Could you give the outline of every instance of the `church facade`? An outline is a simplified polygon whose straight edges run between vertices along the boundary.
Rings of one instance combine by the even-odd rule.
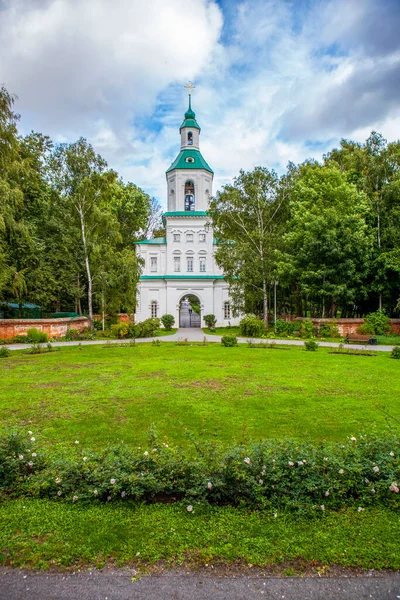
[[[224,280],[223,273],[214,260],[215,241],[207,214],[209,199],[212,195],[212,186],[214,173],[201,154],[199,145],[200,129],[191,106],[191,97],[189,93],[189,107],[180,128],[181,146],[179,154],[166,172],[167,186],[167,212],[162,216],[167,233],[165,237],[136,242],[136,253],[143,259],[144,265],[139,284],[138,299],[135,316],[136,323],[151,317],[160,317],[165,314],[173,314],[176,326],[204,327],[203,316],[209,314],[214,314],[217,320],[217,326],[236,325],[239,320],[232,315],[228,286]],[[196,308],[193,312],[190,303]]]

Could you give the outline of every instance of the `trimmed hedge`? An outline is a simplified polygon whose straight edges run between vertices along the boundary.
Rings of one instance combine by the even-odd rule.
[[[215,446],[195,444],[197,453],[193,455],[159,441],[153,433],[149,450],[133,449],[124,444],[110,447],[101,452],[82,451],[79,444],[73,444],[70,455],[52,454],[44,449],[36,449],[37,443],[31,432],[16,431],[0,436],[0,494],[4,497],[24,496],[49,498],[57,500],[98,502],[129,498],[138,501],[203,501],[219,504],[244,505],[254,508],[286,508],[302,512],[313,510],[337,509],[353,505],[362,508],[373,505],[384,505],[394,509],[400,507],[400,451],[398,438],[378,439],[371,437],[352,438],[343,443],[305,443],[277,440],[234,446],[226,451]]]

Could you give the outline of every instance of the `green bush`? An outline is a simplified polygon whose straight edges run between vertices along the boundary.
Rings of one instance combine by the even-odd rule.
[[[143,338],[150,337],[154,336],[157,331],[160,327],[160,318],[149,318],[145,320],[134,325],[130,329],[130,333],[132,337],[139,338]]]
[[[5,345],[7,343],[5,339],[1,338],[0,339],[0,346],[3,345]]]
[[[320,327],[318,332],[320,337],[326,337],[337,338],[341,337],[337,323],[334,319],[332,322],[328,322],[322,323]]]
[[[69,329],[66,333],[64,337],[64,341],[77,341],[92,340],[96,338],[96,331],[91,329],[89,326],[81,331],[74,329]]]
[[[226,335],[222,336],[221,340],[221,344],[226,347],[233,347],[238,345],[238,341],[236,336],[232,334],[228,334],[230,335]]]
[[[111,325],[110,331],[111,330],[112,337],[119,339],[123,339],[129,337],[129,326],[127,323],[122,322],[115,324]]]
[[[26,496],[48,498],[56,501],[81,502],[134,501],[138,502],[163,500],[195,502],[209,502],[214,504],[247,506],[251,509],[290,509],[297,512],[310,513],[327,509],[336,510],[346,507],[386,506],[397,511],[400,507],[400,455],[397,437],[384,436],[381,440],[365,435],[336,443],[277,440],[232,445],[228,450],[195,440],[194,449],[187,452],[171,444],[160,444],[154,434],[149,441],[149,448],[132,448],[125,444],[115,445],[100,451],[93,451],[76,447],[73,453],[62,454],[40,448],[30,432],[17,431],[0,435],[0,491],[2,498]]]
[[[300,323],[297,321],[286,321],[283,319],[277,319],[275,326],[276,331],[277,335],[285,337],[289,335],[290,337],[299,333]]]
[[[15,336],[10,340],[10,343],[29,343],[29,341],[26,335],[23,335],[19,334]]]
[[[47,333],[40,331],[35,328],[30,328],[27,332],[27,341],[34,344],[47,343],[48,339],[48,337]]]
[[[1,347],[0,348],[0,358],[6,358],[10,356],[11,354],[11,352],[7,347],[3,346]]]
[[[398,359],[400,359],[400,348],[399,346],[395,346],[392,350],[391,354],[391,358]],[[1,349],[0,351],[1,353]]]
[[[305,349],[308,351],[317,351],[319,345],[316,341],[312,340],[308,340],[304,342]]]
[[[266,332],[264,322],[259,319],[256,315],[252,314],[248,314],[240,321],[239,326],[241,335],[245,336],[254,337],[262,337]]]
[[[373,313],[369,313],[364,320],[364,324],[359,327],[358,331],[363,334],[368,334],[383,335],[387,334],[390,330],[390,320],[388,316],[382,311],[379,310]]]
[[[161,317],[161,322],[164,327],[167,331],[170,331],[175,323],[175,320],[172,314],[166,314]]]
[[[300,334],[302,338],[310,338],[315,337],[316,331],[316,329],[313,324],[311,320],[303,320],[302,322],[301,320]]]
[[[214,330],[215,329],[215,325],[217,321],[215,315],[211,314],[203,316],[203,319],[206,325],[210,330]]]

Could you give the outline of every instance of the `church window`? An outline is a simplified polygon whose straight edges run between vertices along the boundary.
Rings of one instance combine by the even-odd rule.
[[[180,242],[180,234],[178,233],[174,233],[173,236],[173,241],[176,242]]]
[[[200,233],[199,236],[199,242],[202,243],[206,242],[206,234],[204,233]]]
[[[199,260],[199,268],[200,272],[205,272],[206,270],[206,258],[204,257],[200,257]]]
[[[186,242],[189,243],[193,243],[194,238],[193,233],[187,233],[186,236]]]
[[[158,302],[154,300],[154,301],[151,302],[151,317],[153,318],[157,318],[158,316]]]
[[[180,272],[181,268],[180,267],[180,258],[179,256],[175,256],[174,259],[174,271],[176,272]]]
[[[189,272],[193,272],[193,258],[194,257],[190,256],[188,257],[187,258],[187,271]]]
[[[225,319],[230,319],[231,317],[231,309],[230,302],[226,301],[223,306],[224,318]]]
[[[188,132],[187,143],[189,145],[193,145],[193,135],[191,131]]]
[[[150,260],[150,268],[151,272],[157,272],[157,257],[151,257]]]
[[[195,211],[195,194],[194,185],[193,181],[189,180],[185,183],[184,193],[185,197],[185,211]]]

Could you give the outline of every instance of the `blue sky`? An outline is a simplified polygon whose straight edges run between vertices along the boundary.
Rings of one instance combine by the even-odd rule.
[[[195,83],[193,106],[202,129],[201,150],[215,172],[214,192],[238,174],[239,170],[261,165],[283,172],[289,160],[298,163],[310,157],[319,159],[343,137],[363,141],[374,128],[391,140],[400,139],[400,0],[149,0],[146,4],[138,0],[1,0],[0,5],[0,82],[18,96],[17,110],[22,114],[21,126],[24,131],[37,130],[50,135],[54,141],[73,141],[80,136],[86,137],[126,181],[132,181],[166,205],[165,172],[179,150],[179,126],[188,101],[184,85],[189,78]]]

